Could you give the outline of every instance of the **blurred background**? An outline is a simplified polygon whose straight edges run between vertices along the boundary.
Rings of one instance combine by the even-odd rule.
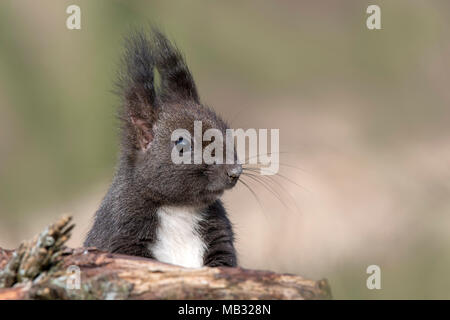
[[[450,2],[445,0],[351,1],[95,1],[3,0],[0,5],[0,247],[14,248],[23,240],[31,237],[64,213],[72,214],[77,225],[70,246],[80,246],[92,222],[92,218],[112,178],[118,151],[115,112],[119,99],[111,92],[122,49],[122,39],[132,27],[157,23],[183,51],[196,80],[203,101],[212,106],[236,128],[280,128],[280,175],[271,177],[272,192],[251,180],[247,181],[259,198],[259,202],[241,184],[227,193],[224,200],[235,226],[240,263],[244,267],[289,272],[316,279],[329,278],[334,297],[343,299],[450,298],[450,138],[450,37]],[[382,30],[372,31],[366,28],[366,8],[370,3],[381,6]],[[81,30],[68,30],[66,8],[73,3],[81,7]],[[373,263],[381,267],[381,290],[368,290],[366,268]]]

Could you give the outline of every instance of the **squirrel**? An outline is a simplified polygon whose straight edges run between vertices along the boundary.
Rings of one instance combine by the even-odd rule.
[[[170,134],[179,127],[193,132],[194,121],[202,121],[203,131],[212,128],[225,132],[228,127],[225,121],[210,108],[201,102],[192,76],[180,51],[158,30],[153,28],[150,36],[142,31],[134,31],[125,40],[125,53],[122,60],[123,70],[119,72],[117,86],[122,102],[118,113],[121,124],[121,139],[118,163],[112,183],[95,215],[94,222],[84,242],[84,246],[97,248],[104,251],[150,258],[163,262],[191,268],[226,266],[233,267],[237,265],[237,260],[232,225],[220,198],[225,190],[231,189],[237,182],[242,171],[242,164],[174,164],[171,158],[171,152],[175,144],[181,143],[184,148],[191,148],[191,141],[181,138],[174,142]],[[159,87],[155,82],[155,71],[160,75]]]

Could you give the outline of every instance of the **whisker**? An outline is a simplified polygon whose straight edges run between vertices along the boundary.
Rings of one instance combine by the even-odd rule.
[[[282,151],[280,152],[268,152],[264,155],[280,154],[285,154],[290,153],[286,151]],[[255,155],[251,157],[247,157],[245,160],[245,162],[249,161],[250,159],[254,159],[254,158],[262,156],[260,155],[262,154],[258,154],[256,155]]]
[[[294,181],[287,177],[279,173],[276,173],[272,171],[268,171],[274,173],[274,175],[279,176],[279,177],[284,179],[289,182],[306,191],[311,192],[310,190],[309,190],[305,187],[300,185]],[[257,168],[255,168],[243,167],[244,172],[246,170],[251,171],[256,173],[260,173],[260,170]]]
[[[275,183],[285,194],[293,205],[295,206],[296,212],[301,214],[301,211],[297,204],[296,200],[295,199],[287,189],[278,181],[271,176],[265,175],[260,175],[252,174],[256,177],[257,177],[262,180],[267,179],[271,181],[269,182]],[[287,208],[290,210],[291,210],[291,208]],[[287,207],[286,204],[285,207]]]
[[[275,196],[286,209],[290,210],[290,209],[285,203],[278,192],[270,187],[270,185],[267,185],[266,182],[258,179],[259,177],[253,174],[248,173],[244,174],[244,175],[250,178],[261,185],[262,186],[270,193]]]
[[[253,195],[257,201],[260,207],[260,208],[265,216],[267,219],[267,217],[266,213],[265,213],[261,202],[259,198],[256,194],[250,187],[249,185],[245,183],[242,179],[239,179],[238,182],[241,182]]]
[[[302,173],[308,173],[306,172],[308,171],[303,168],[299,167],[289,164],[278,162],[273,162],[271,163],[277,164],[283,167],[286,167],[295,169]],[[263,167],[264,169],[264,165],[262,164],[253,164],[247,163],[249,164],[243,164],[247,166],[251,166],[259,168]]]

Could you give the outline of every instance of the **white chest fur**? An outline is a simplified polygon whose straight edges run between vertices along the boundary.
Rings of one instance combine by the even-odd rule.
[[[149,248],[155,258],[159,261],[191,268],[198,268],[203,266],[203,256],[206,249],[206,245],[203,240],[199,232],[199,222],[203,219],[202,214],[198,209],[183,207],[161,207],[157,212],[159,220],[159,225],[157,231],[157,241]]]

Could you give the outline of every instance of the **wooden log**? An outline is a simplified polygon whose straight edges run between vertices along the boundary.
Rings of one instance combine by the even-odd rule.
[[[166,264],[150,259],[108,253],[99,251],[94,248],[63,248],[62,244],[67,240],[73,226],[69,225],[70,219],[58,222],[48,228],[33,241],[24,243],[16,251],[0,250],[0,288],[0,299],[327,299],[331,298],[330,289],[326,280],[313,281],[294,275],[262,271],[248,270],[240,268],[208,268],[192,269]],[[80,277],[79,288],[73,285],[74,271],[79,270]],[[46,244],[36,239],[47,239]],[[54,242],[48,238],[53,237]]]

